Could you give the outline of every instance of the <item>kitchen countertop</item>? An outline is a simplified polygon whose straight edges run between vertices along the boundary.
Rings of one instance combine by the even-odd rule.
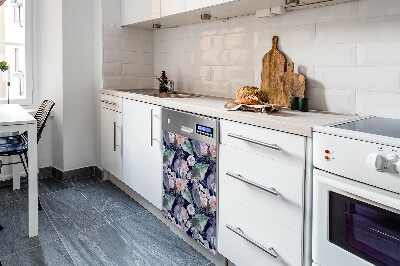
[[[317,111],[303,112],[293,111],[287,108],[275,113],[270,114],[245,111],[228,111],[224,108],[224,104],[230,99],[206,96],[190,98],[160,98],[152,96],[143,95],[111,89],[103,89],[99,92],[128,99],[140,101],[161,106],[203,115],[247,124],[285,132],[312,138],[312,130],[314,126],[355,118],[357,116],[351,115],[339,114]]]

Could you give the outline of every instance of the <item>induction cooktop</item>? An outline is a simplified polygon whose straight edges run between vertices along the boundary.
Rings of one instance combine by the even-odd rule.
[[[358,132],[371,134],[388,137],[396,138],[400,138],[400,119],[395,119],[379,117],[367,117],[362,119],[343,123],[331,126],[335,128],[348,130]]]

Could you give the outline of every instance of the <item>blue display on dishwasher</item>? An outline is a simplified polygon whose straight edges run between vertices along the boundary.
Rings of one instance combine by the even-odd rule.
[[[196,133],[206,136],[211,137],[213,137],[213,128],[205,126],[198,124],[196,124]]]

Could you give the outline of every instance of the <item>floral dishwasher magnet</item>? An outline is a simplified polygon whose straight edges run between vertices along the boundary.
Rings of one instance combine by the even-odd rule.
[[[207,132],[217,132],[217,120],[210,119],[206,122],[213,122],[216,127],[194,124],[190,119],[184,127],[180,125],[186,121],[179,118],[180,115],[189,115],[199,119],[205,118],[166,109],[168,117],[163,112],[163,122],[168,123],[164,128],[163,133],[163,215],[190,236],[215,255],[216,254],[217,202],[217,147],[216,136],[211,136],[214,134],[207,134]],[[193,132],[186,130],[182,132],[177,132],[180,130],[167,131],[165,128],[171,129],[172,120],[179,121],[179,126],[174,125],[174,128],[193,128]],[[206,139],[210,137],[210,141],[201,141],[197,139]],[[178,117],[174,119],[176,113],[178,113]],[[195,128],[200,128],[200,131]]]

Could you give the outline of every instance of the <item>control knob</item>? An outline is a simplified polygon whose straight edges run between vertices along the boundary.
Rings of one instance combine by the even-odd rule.
[[[394,154],[390,154],[385,157],[388,159],[392,164],[393,162],[395,172],[400,175],[400,159],[398,155]]]
[[[369,154],[367,161],[370,168],[375,169],[380,172],[383,172],[388,170],[390,166],[390,161],[382,155],[378,153],[374,153],[370,155]]]

